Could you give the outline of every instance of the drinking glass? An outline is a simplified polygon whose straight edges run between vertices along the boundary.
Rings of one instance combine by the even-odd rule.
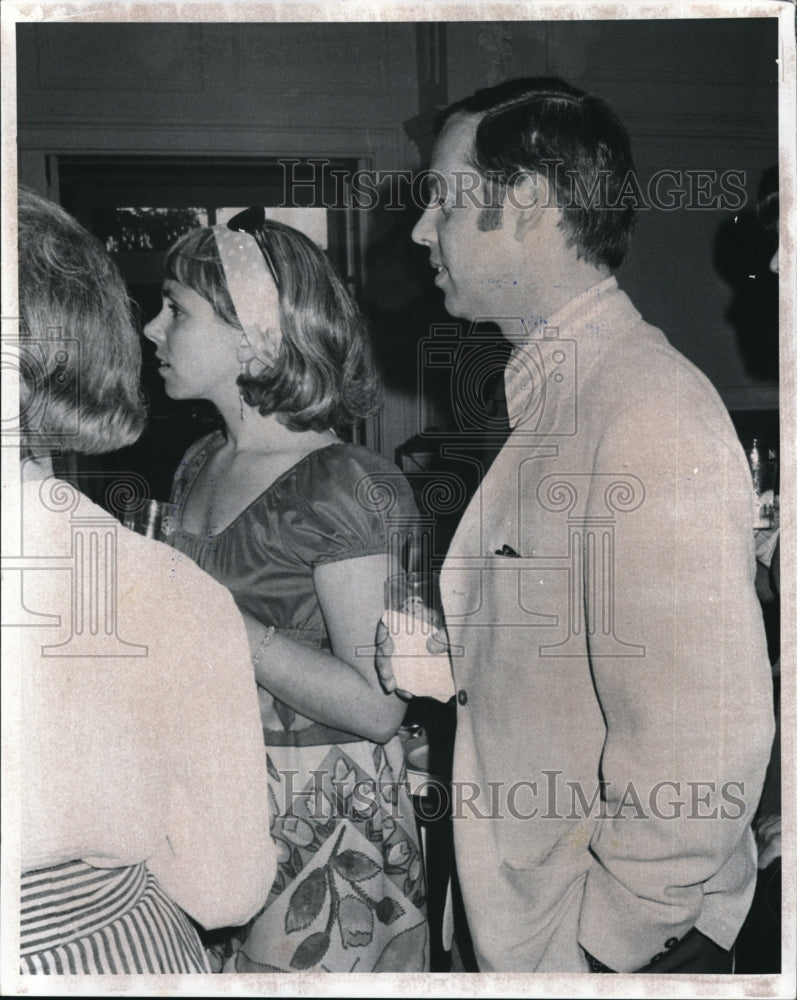
[[[389,631],[393,634],[402,630],[411,635],[417,635],[425,640],[432,638],[442,625],[442,608],[439,591],[439,574],[432,571],[411,571],[390,576],[385,584],[385,604]],[[436,637],[431,643],[432,648],[427,648],[427,642],[417,643],[417,652],[409,652],[403,655],[425,655],[429,652],[438,653],[447,648]],[[406,624],[395,616],[406,616]]]
[[[424,572],[410,572],[391,577],[386,581],[385,594],[386,609],[382,617],[382,626],[389,641],[392,672],[399,690],[416,696],[433,698],[445,702],[455,695],[447,635],[443,625],[436,579],[436,575]]]
[[[121,520],[124,526],[147,537],[162,541],[168,542],[176,526],[176,519],[177,509],[176,505],[169,502],[141,497],[136,497],[128,501],[123,511]]]

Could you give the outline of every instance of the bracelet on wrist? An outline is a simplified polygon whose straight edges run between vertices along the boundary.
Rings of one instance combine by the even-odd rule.
[[[257,668],[262,654],[264,650],[272,640],[277,630],[275,626],[271,625],[266,630],[255,652],[252,656],[252,663],[253,667]]]

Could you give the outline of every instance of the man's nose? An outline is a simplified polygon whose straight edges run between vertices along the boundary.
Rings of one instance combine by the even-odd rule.
[[[431,215],[431,208],[426,208],[421,217],[412,230],[411,237],[416,244],[430,246],[436,237],[436,230]]]

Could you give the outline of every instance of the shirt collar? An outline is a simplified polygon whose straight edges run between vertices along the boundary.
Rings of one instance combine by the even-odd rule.
[[[562,332],[562,341],[574,332],[574,326],[582,324],[585,317],[595,306],[601,297],[618,290],[617,281],[613,275],[591,286],[573,298],[549,318],[541,322],[527,340],[514,346],[507,363],[504,374],[504,382],[509,423],[512,428],[536,419],[535,414],[541,403],[542,392],[547,381],[561,371],[566,371],[568,363],[567,350],[559,351],[555,345]]]

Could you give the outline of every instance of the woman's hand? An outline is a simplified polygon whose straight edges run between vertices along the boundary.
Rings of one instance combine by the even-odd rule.
[[[414,696],[431,697],[444,703],[454,696],[455,690],[445,631],[415,617],[399,612],[385,612],[377,627],[376,669],[383,687],[387,692],[393,692],[406,699]]]
[[[394,693],[403,699],[408,700],[413,697],[412,693],[398,687],[394,671],[392,659],[394,652],[394,645],[384,622],[381,618],[377,625],[376,638],[376,648],[375,665],[380,682],[387,693]]]

